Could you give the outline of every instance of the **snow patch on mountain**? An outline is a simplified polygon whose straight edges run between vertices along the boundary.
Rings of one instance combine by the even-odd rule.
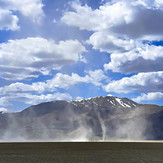
[[[131,109],[131,106],[125,103],[119,98],[115,98],[116,100],[121,106],[126,107],[130,107]]]

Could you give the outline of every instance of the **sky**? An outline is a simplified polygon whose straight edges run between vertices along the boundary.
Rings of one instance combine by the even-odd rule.
[[[139,103],[163,105],[163,7],[163,0],[65,0],[0,0],[0,110],[15,111],[20,111],[30,106],[44,102],[58,100],[73,100],[93,97],[110,95],[129,98]]]

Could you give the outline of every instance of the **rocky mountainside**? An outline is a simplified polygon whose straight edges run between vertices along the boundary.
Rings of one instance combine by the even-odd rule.
[[[31,141],[35,140],[40,141],[75,141],[98,140],[107,140],[105,141],[114,140],[163,140],[163,106],[137,104],[137,103],[129,99],[125,98],[120,98],[112,96],[101,96],[93,98],[71,101],[56,101],[44,103],[37,105],[32,106],[20,112],[14,113],[6,113],[0,114],[0,141]]]

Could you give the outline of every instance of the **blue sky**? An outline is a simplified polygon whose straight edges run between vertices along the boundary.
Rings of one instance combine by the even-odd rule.
[[[43,102],[57,100],[72,100],[100,96],[110,95],[130,98],[139,103],[150,103],[159,105],[163,105],[163,20],[163,4],[162,0],[126,0],[122,1],[118,0],[59,0],[0,0],[0,110],[17,111],[24,109],[29,106]]]

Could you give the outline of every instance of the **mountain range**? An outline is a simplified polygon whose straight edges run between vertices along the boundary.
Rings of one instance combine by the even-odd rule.
[[[12,113],[0,113],[0,141],[99,141],[108,141],[125,140],[123,141],[132,140],[130,141],[139,140],[163,140],[163,106],[152,105],[148,104],[139,104],[127,98],[120,98],[113,96],[101,96],[93,98],[69,101],[65,101],[61,100],[43,103],[36,105],[31,106],[23,111]]]

